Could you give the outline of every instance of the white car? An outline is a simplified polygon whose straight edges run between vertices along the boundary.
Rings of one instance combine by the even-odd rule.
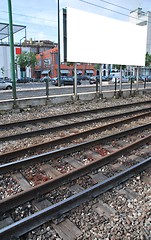
[[[129,78],[127,77],[122,77],[122,83],[128,83],[129,82]],[[116,77],[117,83],[121,82],[120,81],[120,78],[118,77]],[[111,81],[114,83],[115,83],[115,77],[113,77]]]
[[[6,82],[5,80],[1,80],[0,78],[0,90],[5,90],[12,89],[12,83],[10,82]]]

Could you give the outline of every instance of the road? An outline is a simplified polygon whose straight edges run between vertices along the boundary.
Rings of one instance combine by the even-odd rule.
[[[46,84],[44,83],[38,82],[35,83],[22,83],[16,84],[17,99],[18,98],[35,97],[46,96]],[[50,84],[49,85],[49,95],[55,95],[68,94],[72,94],[73,92],[73,86],[66,86],[56,87]],[[91,92],[95,92],[96,90],[96,86],[95,84],[91,85],[90,86],[89,81],[82,81],[82,84],[77,86],[77,93]],[[5,100],[14,98],[13,97],[12,90],[0,90],[0,100]],[[114,83],[103,82],[102,89],[102,91],[107,91],[116,89]],[[123,89],[129,89],[130,87],[130,83],[123,83],[122,86]],[[143,88],[144,86],[144,84],[143,83],[139,83],[139,88]],[[151,83],[147,83],[146,86],[146,88],[151,87]],[[135,83],[133,83],[133,89],[135,89]],[[117,86],[117,89],[119,89],[119,83]]]

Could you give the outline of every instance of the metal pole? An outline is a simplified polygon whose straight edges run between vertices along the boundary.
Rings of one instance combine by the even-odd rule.
[[[139,74],[139,67],[137,66],[136,81],[136,91],[138,91],[138,86]]]
[[[75,63],[74,66],[74,79],[73,92],[76,100],[77,94],[77,63]]]
[[[130,78],[130,95],[132,95],[132,90],[133,80],[134,79]]]
[[[102,64],[100,64],[100,70],[99,68],[100,78],[100,86],[99,91],[100,97],[102,94]]]
[[[15,67],[14,52],[14,46],[13,31],[12,17],[12,13],[11,0],[8,0],[8,5],[9,21],[9,28],[10,44],[10,49],[11,65],[11,76],[12,80],[13,92],[14,105],[17,103],[15,103],[16,101],[16,97],[17,99],[16,92],[16,87],[15,72]]]
[[[58,1],[58,86],[60,87],[61,86],[60,75],[60,16],[59,12],[60,8],[59,4],[59,0]]]
[[[119,91],[122,91],[122,65],[120,65],[120,82]]]
[[[49,98],[49,78],[47,74],[46,81],[46,95],[48,101]]]

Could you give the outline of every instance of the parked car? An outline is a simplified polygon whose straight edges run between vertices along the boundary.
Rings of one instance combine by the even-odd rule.
[[[63,79],[63,85],[73,85],[74,83],[74,77],[67,77]],[[77,76],[77,85],[81,85],[81,81]]]
[[[12,88],[12,83],[11,82],[7,82],[3,80],[0,79],[0,89],[5,90],[13,89]]]
[[[147,82],[151,82],[151,75],[150,75],[148,76],[147,77]]]
[[[136,81],[136,76],[132,75],[128,76],[128,77],[131,82],[132,79],[132,82]]]
[[[128,83],[130,81],[129,77],[125,76],[127,77],[123,76],[122,79],[122,83]],[[111,82],[115,83],[115,77],[113,77],[111,81]],[[117,83],[121,82],[120,81],[120,78],[116,78]]]
[[[45,76],[45,77],[40,78],[40,82],[46,82],[47,78],[50,82],[51,80],[52,79],[48,76]]]
[[[6,82],[12,82],[12,79],[7,77],[3,77],[5,78],[1,77],[0,80],[4,80]]]
[[[145,82],[146,81],[147,82],[151,82],[151,76],[147,75],[141,75],[140,77],[139,75],[139,80]]]
[[[81,80],[90,80],[91,76],[87,75],[82,75],[80,76],[79,77],[78,75],[79,81],[81,76]]]
[[[91,76],[89,80],[90,85],[91,84],[95,84],[97,80],[98,82],[99,80],[98,76]]]
[[[65,86],[66,85],[73,85],[74,83],[74,77],[64,77],[62,76],[60,80],[61,80],[60,83],[60,84]],[[58,78],[57,77],[52,79],[51,78],[51,83],[56,86],[58,86]],[[80,81],[77,77],[77,85],[81,85],[81,79]]]
[[[57,86],[58,86],[58,77],[53,78],[51,80],[51,84]],[[60,84],[63,85],[63,77],[61,77],[60,80]]]
[[[91,76],[85,75],[77,75],[77,79],[81,81],[82,80],[88,80],[92,77]]]
[[[24,77],[26,78],[21,78],[17,79],[17,83],[24,83],[33,82],[33,79],[29,77]]]
[[[95,84],[97,80],[99,83],[100,79],[100,76],[98,75],[96,76],[92,76],[89,81],[90,84]],[[111,80],[111,77],[107,76],[102,76],[102,81],[107,81]]]

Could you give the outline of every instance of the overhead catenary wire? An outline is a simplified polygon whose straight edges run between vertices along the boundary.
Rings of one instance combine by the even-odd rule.
[[[104,9],[105,10],[113,12],[121,15],[135,19],[139,21],[143,21],[141,19],[137,18],[121,12],[113,10],[113,9],[101,6],[97,4],[90,2],[89,2],[85,0],[78,0],[80,1],[87,4],[100,8]],[[41,18],[33,16],[17,13],[14,13],[13,11],[13,15],[19,15],[17,16],[27,17],[35,19],[42,20],[50,22],[54,22],[57,23],[57,20],[52,20],[44,18]],[[98,0],[98,1],[109,4],[110,5],[118,7],[124,10],[126,10],[130,12],[134,11],[132,10],[124,7],[110,2],[103,0]],[[0,10],[0,12],[7,13],[9,12],[7,11],[2,10],[1,12]],[[150,18],[151,18],[151,17],[147,17]],[[150,21],[149,23],[151,23]]]
[[[117,11],[114,10],[106,7],[104,7],[94,3],[86,1],[87,0],[79,0],[79,1],[90,5],[93,6],[104,9],[105,10],[107,10],[121,15],[131,18],[135,19],[141,22],[143,20],[136,17],[131,16],[127,14]],[[110,3],[110,4],[118,7],[131,12],[134,10],[127,9],[119,5],[113,4]],[[105,2],[107,1],[100,0],[99,1]],[[149,20],[148,23],[151,23]],[[150,18],[151,18],[151,17],[147,17]]]
[[[127,14],[117,11],[114,10],[110,8],[104,7],[94,3],[86,1],[87,0],[78,0],[80,1],[87,4],[92,5],[96,7],[104,9],[118,14],[132,18],[142,21],[138,18],[136,18]],[[17,16],[27,17],[35,19],[43,20],[46,21],[53,22],[57,23],[57,20],[52,20],[44,18],[41,18],[37,17],[24,14],[16,13],[13,12],[13,15],[19,15]],[[112,3],[104,0],[98,0],[98,1],[109,4],[110,5],[115,6],[122,9],[127,11],[132,12],[133,10],[119,5],[117,4]],[[1,12],[0,10],[0,12],[7,13],[9,12],[7,11],[2,10]]]
[[[45,18],[41,18],[33,16],[22,14],[18,13],[14,13],[13,11],[13,15],[22,16],[23,17],[27,17],[35,19],[42,20],[46,21],[53,22],[57,23],[57,19],[56,21],[54,20],[47,19]],[[0,11],[0,12],[7,13],[8,15],[8,11]]]
[[[106,3],[110,5],[115,6],[128,11],[131,12],[132,10],[124,7],[110,2],[103,0],[98,0],[98,1]]]

